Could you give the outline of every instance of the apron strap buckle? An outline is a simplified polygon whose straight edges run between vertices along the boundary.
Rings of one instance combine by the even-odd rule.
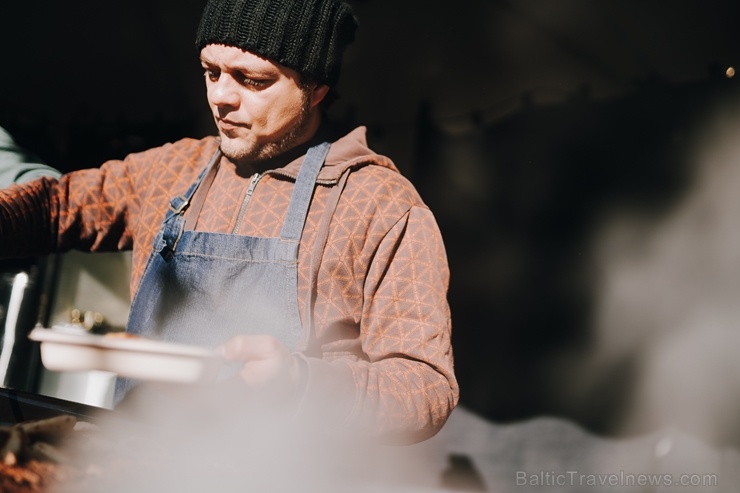
[[[189,203],[189,199],[181,195],[179,195],[171,200],[170,205],[170,210],[175,214],[180,214],[188,207]]]
[[[168,263],[174,258],[174,251],[169,245],[165,245],[159,252],[163,259]]]

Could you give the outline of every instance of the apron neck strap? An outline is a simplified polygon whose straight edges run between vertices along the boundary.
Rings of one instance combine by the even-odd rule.
[[[165,219],[162,224],[161,239],[163,243],[159,246],[155,244],[161,256],[168,262],[174,257],[175,249],[185,227],[184,213],[189,207],[194,194],[205,177],[210,177],[205,180],[209,187],[215,175],[221,155],[220,150],[217,150],[211,159],[208,166],[201,171],[197,179],[188,189],[184,194],[174,197],[170,202],[170,207],[166,214]],[[196,207],[203,207],[201,203]],[[199,210],[197,211],[196,219],[199,214]],[[193,217],[192,213],[189,217]]]
[[[196,191],[200,186],[202,182],[206,181],[206,189],[210,187],[210,184],[215,176],[221,156],[220,148],[214,154],[206,167],[200,173],[195,182],[193,182],[184,194],[174,197],[170,202],[170,208],[167,217],[175,215],[181,215],[191,206],[191,202]],[[203,207],[201,202],[200,207]]]
[[[192,191],[190,199],[191,205],[185,215],[185,219],[184,230],[195,230],[206,198],[217,173],[222,154],[219,148],[206,169],[201,175],[195,185],[197,189]]]
[[[323,165],[331,145],[327,141],[308,150],[299,170],[284,223],[280,235],[282,240],[299,241],[301,236],[320,169]]]

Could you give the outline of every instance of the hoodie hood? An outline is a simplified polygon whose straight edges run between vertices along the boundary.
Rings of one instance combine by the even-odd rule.
[[[344,171],[349,168],[367,165],[378,165],[399,172],[394,163],[388,158],[378,154],[369,149],[366,137],[367,130],[365,126],[360,126],[341,138],[332,143],[324,165],[320,171],[318,180],[328,182],[337,181]],[[281,171],[296,177],[303,159],[303,155],[288,164]]]

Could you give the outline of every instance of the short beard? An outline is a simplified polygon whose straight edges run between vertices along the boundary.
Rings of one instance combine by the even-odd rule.
[[[291,149],[300,143],[300,139],[305,135],[306,130],[310,124],[310,95],[308,90],[304,90],[302,99],[300,112],[297,119],[294,121],[292,126],[279,138],[276,141],[254,146],[235,149],[226,149],[221,145],[221,152],[230,160],[236,164],[254,164],[266,161],[276,157]]]

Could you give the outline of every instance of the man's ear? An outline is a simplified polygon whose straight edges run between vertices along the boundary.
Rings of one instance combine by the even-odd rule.
[[[318,106],[324,99],[328,93],[330,89],[328,85],[324,84],[316,84],[311,91],[311,100],[310,104],[312,109]]]

